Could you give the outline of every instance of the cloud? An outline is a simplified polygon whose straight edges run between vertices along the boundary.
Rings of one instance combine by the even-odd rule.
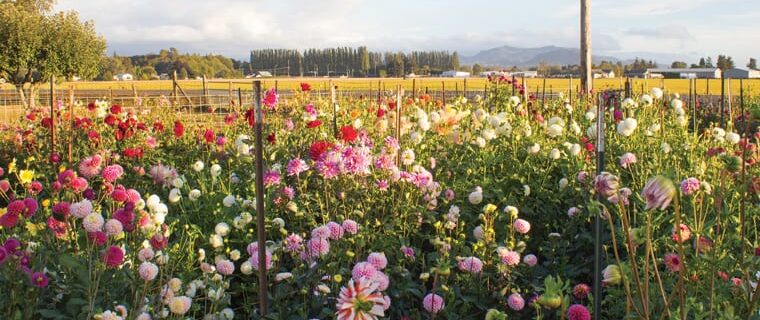
[[[649,38],[672,39],[683,40],[693,40],[694,38],[687,28],[685,26],[673,25],[668,25],[662,26],[648,28],[646,27],[632,28],[625,31],[626,35],[646,37]]]
[[[618,17],[651,16],[649,15],[669,15],[695,9],[702,6],[712,3],[720,3],[722,0],[599,0],[597,8],[602,15],[606,15]],[[592,15],[595,10],[592,6]]]

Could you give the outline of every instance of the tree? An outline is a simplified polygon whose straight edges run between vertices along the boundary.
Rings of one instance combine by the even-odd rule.
[[[472,67],[472,75],[475,76],[479,75],[482,71],[483,73],[483,67],[479,64],[475,63]]]
[[[687,68],[687,63],[682,61],[675,61],[671,64],[671,68],[677,69],[682,68]]]
[[[725,70],[730,69],[735,67],[735,65],[731,57],[729,56],[723,55],[719,55],[718,58],[716,66],[722,70]]]
[[[451,69],[456,70],[458,70],[459,66],[460,65],[458,52],[455,51],[452,56],[451,61]]]
[[[360,62],[360,69],[362,74],[366,76],[369,72],[370,68],[370,61],[369,52],[366,47],[363,46],[358,49],[358,51]]]
[[[92,22],[81,22],[75,12],[60,12],[53,15],[49,14],[54,1],[48,0],[28,0],[0,1],[0,62],[0,77],[4,77],[15,86],[24,101],[23,84],[30,83],[33,91],[34,84],[54,76],[64,76],[70,78],[76,75],[85,78],[91,78],[96,75],[106,47],[105,40],[96,34]]]
[[[750,58],[749,63],[747,65],[748,68],[753,70],[757,69],[757,60],[754,58]]]

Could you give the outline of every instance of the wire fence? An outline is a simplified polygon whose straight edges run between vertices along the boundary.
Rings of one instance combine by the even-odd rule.
[[[72,103],[86,105],[97,100],[103,100],[137,111],[175,112],[181,115],[219,115],[219,119],[230,112],[242,112],[253,106],[253,94],[250,87],[245,89],[250,82],[239,83],[236,91],[231,86],[227,89],[209,89],[203,84],[206,89],[193,89],[185,91],[177,86],[172,90],[142,90],[130,89],[87,90],[59,89],[55,91],[55,100],[62,105],[67,105]],[[17,90],[0,90],[0,122],[11,122],[36,107],[50,107],[50,89],[39,89],[34,92],[34,99],[28,99],[29,89],[24,96]],[[445,86],[421,86],[403,92],[405,98],[418,97],[424,94],[429,96],[433,101],[438,100],[445,102],[461,97],[472,99],[486,96],[489,88],[456,87],[452,90],[446,90]],[[337,99],[342,102],[359,100],[378,101],[395,98],[396,91],[379,85],[375,88],[363,89],[337,89],[335,93]],[[546,101],[552,101],[560,97],[572,98],[578,87],[568,85],[564,87],[528,87],[525,96],[542,103]],[[709,107],[739,101],[739,96],[726,96],[725,101],[721,95],[703,94],[696,96],[698,106]],[[331,90],[322,85],[311,89],[310,98],[316,100],[333,98]],[[281,99],[289,99],[300,92],[292,89],[282,89],[277,91]],[[647,92],[643,86],[639,91],[634,86],[632,93],[639,95]],[[684,103],[690,103],[689,98],[684,96]],[[520,95],[518,89],[513,94]]]

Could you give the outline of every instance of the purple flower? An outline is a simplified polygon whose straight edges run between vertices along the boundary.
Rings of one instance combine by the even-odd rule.
[[[632,153],[625,153],[619,158],[620,162],[620,166],[623,168],[627,168],[632,164],[636,163],[637,161],[637,157]]]
[[[47,276],[46,276],[44,272],[35,272],[31,274],[30,278],[33,285],[39,288],[43,288],[47,286],[49,282],[49,280]]]
[[[645,199],[647,204],[645,209],[648,210],[654,208],[659,208],[661,211],[668,207],[674,196],[676,191],[674,186],[671,180],[659,175],[649,180],[642,191],[641,196]]]
[[[267,171],[264,175],[264,184],[267,186],[275,185],[280,183],[280,174],[276,171]]]
[[[305,161],[299,158],[295,158],[290,161],[287,166],[287,175],[290,176],[297,176],[304,172],[308,170],[309,168]]]
[[[614,195],[619,187],[619,179],[615,176],[608,172],[602,172],[601,174],[595,177],[593,181],[594,189],[598,192],[606,197],[609,197]]]
[[[699,190],[701,185],[700,181],[696,178],[692,177],[689,177],[681,182],[680,187],[682,194],[686,196],[690,195],[694,193]]]

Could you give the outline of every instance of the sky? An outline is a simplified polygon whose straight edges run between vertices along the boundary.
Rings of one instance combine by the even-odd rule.
[[[466,56],[498,46],[534,47],[548,45],[579,47],[579,0],[381,0],[87,0],[58,0],[57,10],[77,10],[83,19],[94,20],[97,31],[107,39],[110,53],[128,55],[155,52],[162,48],[174,47],[184,52],[222,54],[239,59],[247,59],[251,48],[316,48],[365,45],[371,50],[455,50]],[[692,61],[702,56],[731,55],[740,67],[745,65],[750,57],[760,57],[760,0],[592,0],[592,50],[594,54],[609,55],[624,59],[643,57],[656,59],[661,64],[677,59]]]

